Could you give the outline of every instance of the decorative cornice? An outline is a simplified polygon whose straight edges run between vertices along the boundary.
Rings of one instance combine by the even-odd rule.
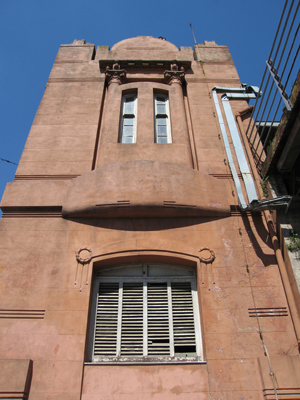
[[[113,64],[113,65],[111,70],[108,66],[105,71],[105,76],[108,86],[112,83],[116,83],[121,84],[125,82],[126,76],[126,72],[124,69],[120,69],[120,65],[117,62]]]
[[[118,63],[120,67],[119,69],[126,69],[128,72],[132,70],[137,71],[143,72],[145,70],[149,71],[150,70],[155,70],[159,73],[166,70],[170,69],[170,63],[176,63],[179,69],[183,67],[185,71],[189,70],[191,67],[191,60],[178,60],[174,61],[166,59],[125,59],[117,61],[113,59],[100,59],[99,62],[100,71],[104,73],[106,69],[113,69],[113,64]]]

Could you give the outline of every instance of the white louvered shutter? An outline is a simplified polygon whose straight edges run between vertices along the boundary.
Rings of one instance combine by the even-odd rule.
[[[147,331],[148,343],[148,356],[170,356],[170,339],[168,296],[167,283],[148,283],[147,291],[148,333]]]
[[[118,311],[119,295],[119,283],[100,283],[97,298],[96,321],[95,325],[94,348],[94,357],[109,356],[116,356],[117,346]]]
[[[190,282],[174,282],[171,284],[172,290],[172,310],[173,320],[174,342],[174,349],[175,355],[178,354],[196,353],[195,327],[194,322],[194,311],[192,293]]]
[[[122,313],[121,334],[121,356],[143,356],[143,286],[143,282],[131,283],[124,282],[123,287]]]

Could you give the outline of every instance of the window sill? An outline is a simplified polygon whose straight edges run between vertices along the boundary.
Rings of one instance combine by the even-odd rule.
[[[200,360],[177,360],[171,361],[167,360],[165,361],[161,360],[151,361],[141,361],[135,360],[133,361],[106,361],[88,362],[84,362],[85,367],[86,366],[91,366],[112,365],[116,365],[121,366],[121,365],[125,366],[132,365],[174,365],[193,364],[206,364],[207,362],[208,361]]]

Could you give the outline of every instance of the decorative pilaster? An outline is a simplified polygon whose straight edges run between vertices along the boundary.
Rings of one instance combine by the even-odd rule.
[[[105,76],[108,86],[112,83],[116,83],[119,85],[125,82],[126,76],[126,71],[122,69],[120,69],[120,65],[116,62],[115,64],[114,62],[112,69],[111,68],[110,70],[108,66],[105,71]]]
[[[170,70],[164,71],[164,77],[165,83],[169,85],[169,99],[170,113],[172,116],[172,143],[190,143],[190,141],[187,123],[187,119],[184,101],[183,88],[183,84],[185,81],[185,73],[183,67],[179,68],[177,63],[174,61],[172,61]],[[193,164],[191,155],[190,162],[191,168]]]

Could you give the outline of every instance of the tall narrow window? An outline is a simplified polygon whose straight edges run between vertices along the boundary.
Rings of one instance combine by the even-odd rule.
[[[172,143],[170,124],[169,102],[167,94],[154,94],[154,101],[155,123],[155,143]]]
[[[136,130],[137,102],[137,98],[136,94],[127,94],[122,96],[122,108],[121,113],[120,124],[119,143],[136,143]]]
[[[199,313],[195,278],[193,269],[187,267],[159,264],[133,264],[125,266],[117,266],[99,271],[95,280],[94,291],[92,326],[93,338],[91,345],[91,358],[94,362],[117,361],[121,362],[150,361],[170,362],[187,361],[202,361],[202,352]]]

